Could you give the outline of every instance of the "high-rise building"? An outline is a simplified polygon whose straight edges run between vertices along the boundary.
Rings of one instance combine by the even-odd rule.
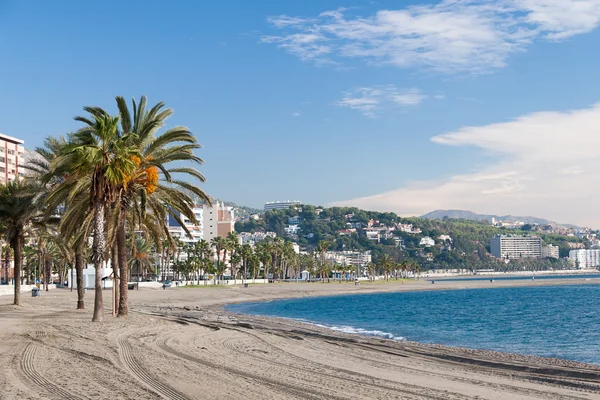
[[[2,134],[0,134],[0,183],[4,184],[10,181],[13,181],[23,176],[23,167],[22,169],[23,158],[25,150],[23,146],[24,142],[22,140]]]
[[[569,259],[572,264],[576,267],[580,269],[584,269],[589,268],[596,267],[600,266],[600,250],[596,249],[579,249],[575,250],[569,250]]]
[[[203,205],[203,238],[209,242],[216,236],[226,237],[228,233],[234,232],[235,217],[233,207],[226,207],[220,202],[216,201],[212,206]]]
[[[264,204],[264,211],[278,210],[283,209],[287,209],[293,206],[298,206],[302,204],[300,201],[296,200],[292,201],[288,200],[287,201],[283,201],[267,202]]]
[[[542,238],[534,236],[499,235],[490,239],[490,247],[491,253],[494,257],[502,259],[535,258],[540,258],[542,255]]]

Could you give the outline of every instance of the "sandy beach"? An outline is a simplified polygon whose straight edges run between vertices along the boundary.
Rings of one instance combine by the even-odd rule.
[[[10,296],[0,296],[0,399],[378,399],[600,399],[600,366],[489,351],[478,351],[344,334],[293,321],[233,314],[221,308],[226,303],[296,297],[389,291],[434,290],[516,286],[578,284],[598,284],[600,279],[585,280],[578,278],[528,281],[460,281],[364,283],[359,286],[346,283],[293,283],[228,287],[172,288],[166,290],[145,288],[130,292],[131,314],[128,320],[113,318],[107,313],[105,323],[91,324],[93,292],[86,293],[86,311],[75,311],[76,293],[63,288],[43,293],[39,299],[24,293],[24,307],[14,307]],[[105,291],[105,301],[110,300],[110,291]]]

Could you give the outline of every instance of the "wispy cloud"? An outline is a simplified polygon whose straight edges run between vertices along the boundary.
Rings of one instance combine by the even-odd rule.
[[[283,33],[261,36],[261,42],[274,44],[305,60],[311,60],[321,64],[338,64],[344,59],[360,59],[372,64],[387,64],[402,68],[413,67],[423,67],[446,73],[457,72],[486,73],[505,66],[509,55],[523,51],[536,40],[558,41],[593,30],[600,24],[600,0],[445,0],[437,4],[417,5],[395,10],[380,10],[370,16],[353,15],[346,9],[327,11],[313,18],[295,17],[286,15],[269,17],[268,22]]]
[[[294,117],[298,117],[301,116],[301,112],[300,111],[296,111],[291,114],[293,118]]]
[[[404,108],[418,105],[429,96],[422,94],[420,90],[416,88],[404,89],[399,89],[394,85],[380,85],[372,87],[362,87],[352,91],[345,92],[342,99],[335,103],[338,106],[357,110],[369,117],[377,117],[382,111],[400,107]]]
[[[422,214],[435,209],[465,209],[486,213],[535,215],[549,218],[562,222],[568,222],[600,228],[600,214],[596,212],[600,189],[597,183],[600,175],[600,136],[597,129],[600,124],[600,103],[589,108],[570,112],[541,112],[523,116],[512,121],[476,127],[467,127],[431,138],[434,143],[449,146],[474,146],[497,155],[499,160],[470,174],[457,175],[445,180],[413,182],[400,189],[372,196],[335,203],[385,211],[393,211],[403,214]]]

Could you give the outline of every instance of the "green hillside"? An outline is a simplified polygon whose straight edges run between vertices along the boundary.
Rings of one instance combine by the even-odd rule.
[[[526,260],[512,261],[508,265],[492,257],[489,253],[489,240],[497,234],[529,234],[518,230],[494,227],[489,222],[446,218],[442,220],[433,220],[422,218],[400,218],[396,214],[367,211],[349,207],[338,207],[326,208],[304,205],[300,208],[269,211],[260,219],[236,224],[236,231],[241,232],[274,231],[279,236],[296,242],[304,249],[311,252],[320,240],[330,241],[332,250],[371,250],[375,259],[383,254],[388,254],[399,261],[407,259],[417,262],[424,268],[439,269],[476,269],[493,268],[499,270],[537,269],[560,268],[565,266],[565,260]],[[582,240],[574,236],[563,236],[540,232],[532,233],[541,236],[545,243],[559,245],[561,257],[566,257],[570,249],[569,243],[582,243]],[[299,231],[297,235],[286,235],[285,230],[289,218],[299,217]],[[368,231],[374,230],[386,233],[377,240],[370,240],[367,236]],[[423,237],[430,237],[436,241],[430,248],[420,244]],[[405,230],[407,225],[412,224],[413,232],[402,232],[400,223]],[[440,240],[441,235],[449,235],[451,240]],[[524,228],[530,230],[531,225]]]

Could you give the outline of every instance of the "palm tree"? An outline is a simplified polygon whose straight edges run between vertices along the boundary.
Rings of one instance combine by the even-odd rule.
[[[212,248],[210,247],[210,243],[203,239],[202,239],[194,243],[194,250],[196,255],[197,261],[198,285],[200,279],[201,271],[202,269],[202,274],[206,274],[205,268],[207,259],[209,261],[213,254]]]
[[[377,265],[374,263],[371,262],[367,264],[367,270],[369,273],[371,280],[374,281],[376,276],[377,270]]]
[[[382,254],[377,261],[377,263],[381,270],[383,270],[384,274],[385,274],[386,280],[389,280],[389,276],[394,265],[394,262],[391,256],[387,254]]]
[[[217,270],[220,270],[221,266],[221,255],[226,245],[226,243],[225,238],[224,238],[220,236],[217,236],[212,239],[211,244],[215,249],[215,250],[217,257],[217,262],[216,266]]]
[[[324,273],[326,270],[326,258],[325,260],[327,249],[329,248],[330,244],[329,242],[323,240],[318,242],[317,247],[316,249],[319,255],[320,259],[320,266],[319,264],[320,270],[321,278],[324,282]]]
[[[92,321],[102,322],[104,317],[102,291],[101,270],[108,246],[106,238],[105,216],[107,211],[117,198],[118,194],[117,189],[128,182],[137,167],[133,160],[133,156],[139,154],[136,148],[131,145],[132,137],[128,135],[120,136],[118,130],[118,117],[112,117],[105,110],[95,107],[85,107],[84,110],[90,114],[90,118],[80,117],[74,119],[87,125],[72,136],[72,140],[64,154],[59,155],[51,164],[51,170],[58,176],[68,172],[70,177],[56,187],[55,193],[60,191],[63,187],[68,187],[68,197],[72,199],[84,192],[89,192],[89,208],[91,208],[93,241],[92,246],[92,260],[95,270],[95,292],[94,311]],[[65,217],[70,213],[75,213],[78,209],[73,207],[67,210]]]
[[[250,258],[253,256],[253,250],[250,244],[245,244],[243,245],[242,245],[239,253],[241,257],[242,265],[242,266],[244,270],[242,282],[243,284],[245,281],[248,277],[248,266]]]
[[[200,188],[182,178],[188,177],[203,183],[205,177],[192,167],[171,167],[171,163],[181,161],[190,164],[202,165],[203,160],[195,155],[194,151],[201,148],[193,134],[186,128],[181,126],[174,127],[159,135],[156,134],[164,125],[173,112],[161,102],[146,111],[146,96],[141,97],[139,104],[132,100],[132,115],[124,98],[119,96],[116,100],[120,115],[121,137],[130,137],[130,144],[136,148],[136,154],[132,158],[135,164],[135,168],[126,180],[119,185],[118,212],[116,238],[118,247],[121,290],[119,304],[119,316],[126,316],[128,312],[127,285],[127,257],[121,256],[126,246],[125,242],[127,213],[132,213],[135,218],[131,219],[130,230],[134,230],[132,224],[148,230],[157,247],[162,246],[162,236],[166,235],[169,241],[170,236],[166,228],[167,214],[173,217],[191,238],[190,233],[180,219],[181,213],[193,223],[198,223],[193,211],[196,199],[210,204],[210,199]],[[147,218],[147,209],[152,211],[153,217]]]
[[[20,295],[21,287],[22,252],[24,243],[24,236],[26,228],[34,219],[38,218],[42,215],[36,205],[35,191],[31,184],[19,181],[8,182],[6,185],[0,185],[0,232],[9,244],[13,252],[14,262],[14,304],[20,306],[21,304],[21,297]]]
[[[144,278],[146,271],[150,271],[153,275],[156,271],[155,267],[157,260],[153,253],[152,243],[147,242],[144,238],[135,238],[134,246],[132,248],[132,253],[129,262],[130,267],[135,266],[139,276],[140,271]]]
[[[268,280],[268,266],[271,261],[272,260],[268,242],[264,241],[265,242],[260,242],[257,246],[255,253],[260,262],[263,266],[263,278]]]

